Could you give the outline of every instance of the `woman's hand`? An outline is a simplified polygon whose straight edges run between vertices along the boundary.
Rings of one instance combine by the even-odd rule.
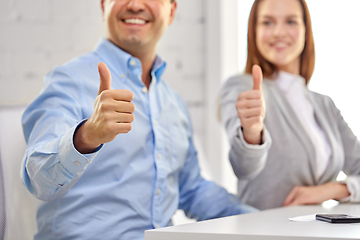
[[[332,199],[339,200],[344,198],[350,195],[346,185],[341,183],[330,182],[322,185],[316,186],[298,186],[294,187],[285,200],[282,206],[299,205],[319,204],[327,200]]]
[[[252,73],[254,82],[253,90],[246,92],[240,93],[236,105],[238,116],[240,119],[244,138],[247,143],[252,144],[261,144],[261,132],[263,129],[263,123],[265,115],[265,104],[263,98],[262,90],[261,86],[262,80],[262,73],[261,69],[258,65],[254,65],[252,69]]]

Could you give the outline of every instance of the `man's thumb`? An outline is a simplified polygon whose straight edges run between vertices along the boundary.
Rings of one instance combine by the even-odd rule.
[[[253,90],[261,90],[261,85],[263,77],[261,68],[260,67],[260,66],[255,64],[255,66],[254,64],[252,68],[253,82],[254,80]]]
[[[106,64],[101,62],[101,63],[98,64],[98,70],[100,78],[100,85],[98,95],[103,91],[106,90],[110,90],[111,88],[111,75],[109,70],[106,65]]]

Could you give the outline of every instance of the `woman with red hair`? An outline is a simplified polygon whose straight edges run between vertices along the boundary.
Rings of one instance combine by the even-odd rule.
[[[310,91],[307,86],[313,73],[315,60],[314,43],[309,12],[305,0],[255,0],[250,14],[248,26],[248,53],[245,74],[232,77],[224,85],[221,92],[221,118],[229,138],[231,147],[229,157],[234,171],[238,179],[238,194],[243,201],[259,209],[264,209],[292,205],[317,204],[329,199],[356,202],[360,202],[360,143],[350,129],[329,97]],[[340,171],[344,171],[348,176],[346,180],[337,183],[336,178]]]

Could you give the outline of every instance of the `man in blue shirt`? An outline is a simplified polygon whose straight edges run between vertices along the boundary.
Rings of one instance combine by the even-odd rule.
[[[107,28],[107,36],[99,42],[95,50],[54,69],[46,75],[43,89],[39,97],[28,107],[23,116],[23,128],[28,147],[23,164],[22,174],[23,182],[33,195],[44,201],[37,213],[38,231],[34,239],[144,239],[144,230],[171,225],[171,217],[178,208],[183,209],[188,216],[201,220],[250,212],[256,210],[243,204],[234,196],[212,182],[206,181],[200,176],[196,152],[192,139],[192,130],[189,115],[183,100],[160,78],[165,69],[165,64],[156,54],[156,45],[168,25],[173,21],[177,3],[171,0],[103,0],[101,4]]]

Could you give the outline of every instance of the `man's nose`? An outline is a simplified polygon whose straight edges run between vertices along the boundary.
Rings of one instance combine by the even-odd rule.
[[[145,6],[144,5],[144,0],[129,0],[127,6],[127,10],[135,12],[138,12],[144,10]]]

